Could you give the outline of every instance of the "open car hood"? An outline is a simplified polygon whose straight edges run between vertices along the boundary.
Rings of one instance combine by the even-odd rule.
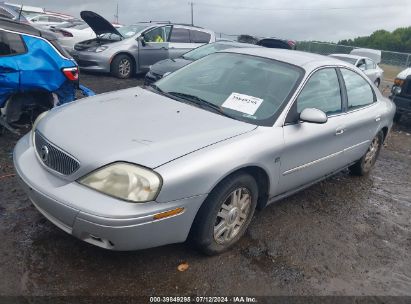
[[[81,18],[86,22],[95,33],[98,36],[104,34],[115,34],[121,37],[124,37],[118,31],[111,23],[101,16],[91,11],[82,11],[80,14]]]
[[[356,48],[358,49],[353,49],[350,53],[351,55],[355,55],[367,57],[374,61],[377,65],[378,64],[381,62],[381,51],[379,50],[370,49],[362,48]]]

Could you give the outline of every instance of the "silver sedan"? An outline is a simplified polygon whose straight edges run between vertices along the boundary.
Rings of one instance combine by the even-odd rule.
[[[148,89],[134,88],[96,96],[54,109],[38,118],[31,133],[20,139],[14,151],[15,168],[29,197],[40,212],[61,229],[86,242],[111,250],[134,250],[180,242],[190,238],[207,254],[216,254],[228,249],[241,238],[251,221],[256,208],[262,208],[346,168],[356,175],[365,175],[370,172],[392,124],[395,107],[357,67],[333,58],[295,51],[253,48],[228,50],[207,56],[167,76]]]

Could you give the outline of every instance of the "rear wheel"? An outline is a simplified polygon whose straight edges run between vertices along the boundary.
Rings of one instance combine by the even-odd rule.
[[[126,79],[131,77],[134,70],[134,65],[133,61],[130,56],[122,54],[117,56],[113,59],[113,60],[111,64],[111,73],[116,77],[122,79]]]
[[[219,254],[233,246],[244,234],[247,228],[250,223],[256,207],[258,196],[258,187],[256,182],[252,176],[244,173],[240,173],[229,177],[223,181],[211,192],[199,211],[194,222],[191,236],[192,240],[196,243],[200,250],[209,255]]]
[[[359,176],[363,176],[369,173],[373,167],[377,159],[383,143],[384,135],[381,130],[373,139],[367,151],[363,157],[353,165],[349,169],[351,174]]]

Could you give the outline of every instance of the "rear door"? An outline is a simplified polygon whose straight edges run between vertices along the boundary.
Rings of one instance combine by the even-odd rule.
[[[283,128],[285,147],[281,157],[281,174],[279,184],[278,195],[309,183],[329,174],[334,171],[343,167],[346,163],[343,155],[344,151],[348,144],[345,137],[344,132],[346,121],[346,115],[344,111],[343,92],[340,88],[341,79],[338,76],[336,69],[332,68],[323,68],[313,73],[305,85],[299,96],[293,105],[287,117],[287,122]],[[314,108],[319,109],[327,114],[328,120],[326,123],[322,124],[303,122],[299,122],[299,116],[304,108]]]
[[[145,42],[139,41],[139,47],[138,54],[140,71],[145,72],[149,70],[150,65],[154,64],[159,61],[165,59],[169,58],[169,39],[171,28],[171,26],[162,26],[147,31],[142,35]]]
[[[12,93],[18,91],[19,87],[20,76],[19,69],[17,62],[18,56],[22,54],[26,53],[26,48],[24,43],[20,35],[3,31],[0,31],[0,107],[2,107],[4,103]]]
[[[365,154],[372,139],[379,129],[381,117],[381,108],[378,104],[374,90],[368,81],[363,76],[352,70],[341,68],[340,70],[344,83],[347,99],[347,112],[344,133],[349,143],[349,145],[344,153],[348,163],[358,160]]]

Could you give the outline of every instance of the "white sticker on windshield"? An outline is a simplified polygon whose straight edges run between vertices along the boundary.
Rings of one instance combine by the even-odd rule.
[[[225,101],[222,105],[222,107],[234,110],[251,115],[254,115],[262,103],[263,99],[251,96],[233,92]]]

